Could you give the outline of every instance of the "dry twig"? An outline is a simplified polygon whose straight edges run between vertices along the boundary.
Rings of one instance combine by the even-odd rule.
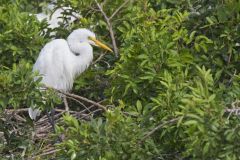
[[[92,61],[92,65],[93,65],[100,61],[106,54],[104,51],[103,53],[101,53],[99,57],[93,62]]]
[[[112,24],[110,21],[110,19],[103,10],[102,6],[96,1],[98,0],[95,0],[95,4],[96,2],[98,9],[99,7],[99,10],[102,14],[107,24],[109,31],[112,42],[114,52],[116,57],[118,57],[118,50],[114,34]],[[114,11],[115,15],[118,11],[115,13]],[[119,11],[121,9],[120,7]]]
[[[229,119],[233,113],[235,114],[233,115],[240,115],[240,109],[239,104],[240,106],[240,101],[238,100],[234,101],[236,102],[232,102],[231,106],[233,107],[231,108],[229,108],[225,109],[225,112],[229,113],[228,117],[226,118]]]
[[[59,149],[50,149],[52,150],[43,151],[43,153],[33,157],[31,158],[35,159],[45,156],[56,153],[57,152],[61,150]]]
[[[65,97],[64,95],[63,100],[65,107],[66,112],[70,111],[69,110],[69,108],[66,96]]]
[[[68,93],[58,90],[55,89],[56,91],[70,97],[72,97],[76,99],[84,101],[94,105],[104,110],[105,111],[107,111],[106,107],[98,103],[93,101],[81,96],[69,93]]]
[[[158,130],[165,126],[165,125],[177,122],[180,118],[178,117],[179,118],[175,118],[168,121],[162,122],[150,131],[146,133],[144,137],[141,139],[140,143],[144,142],[144,141]]]
[[[8,114],[9,114],[12,113],[10,114],[14,113],[27,112],[28,110],[28,108],[19,108],[17,109],[5,109],[4,111]]]
[[[72,100],[78,103],[82,106],[87,110],[90,112],[91,112],[88,107],[78,100],[72,97],[66,96],[67,98]]]
[[[109,18],[110,21],[123,7],[131,0],[125,0],[125,2],[119,6]]]

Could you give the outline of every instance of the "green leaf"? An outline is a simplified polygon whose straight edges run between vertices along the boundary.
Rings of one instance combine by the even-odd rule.
[[[77,159],[76,158],[76,153],[74,151],[71,155],[71,160]]]
[[[141,102],[142,101],[137,100],[136,107],[137,105],[137,110],[140,114],[142,112],[143,108]]]

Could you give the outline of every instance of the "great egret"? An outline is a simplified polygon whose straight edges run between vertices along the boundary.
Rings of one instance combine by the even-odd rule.
[[[96,37],[94,33],[87,29],[76,29],[68,36],[67,40],[61,39],[56,39],[46,44],[41,51],[33,68],[33,71],[38,71],[42,78],[42,83],[47,86],[63,91],[67,92],[72,88],[75,77],[79,75],[85,70],[86,70],[92,61],[93,57],[93,49],[91,45],[97,46],[112,52],[110,48],[96,39]],[[29,117],[35,120],[39,114],[39,110],[30,108],[29,107]]]
[[[77,18],[78,17],[82,17],[76,12],[72,12],[71,15],[64,15],[63,13],[69,10],[73,10],[72,9],[71,7],[62,7],[55,10],[54,11],[55,5],[51,4],[50,4],[46,7],[48,8],[43,9],[42,13],[35,14],[37,18],[39,21],[43,21],[45,19],[48,21],[46,22],[50,25],[48,27],[53,29],[59,27],[59,24],[63,22],[63,18],[64,16],[66,21],[67,19],[67,24],[70,24],[74,22]]]

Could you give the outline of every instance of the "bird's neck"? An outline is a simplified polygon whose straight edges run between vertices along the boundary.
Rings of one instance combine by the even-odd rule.
[[[67,38],[67,42],[72,53],[74,53],[76,55],[84,54],[84,50],[85,50],[84,48],[85,44],[77,41],[74,37],[71,37],[71,35]]]
[[[89,43],[85,42],[78,42],[75,40],[70,38],[70,40],[68,37],[67,41],[70,49],[72,53],[72,58],[73,74],[74,78],[79,75],[88,68],[92,61],[93,57],[93,51],[92,47]]]

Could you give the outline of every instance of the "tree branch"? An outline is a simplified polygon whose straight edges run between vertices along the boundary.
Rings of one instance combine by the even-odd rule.
[[[69,108],[66,96],[65,97],[64,95],[63,100],[65,107],[66,112],[70,111],[69,110]]]
[[[109,18],[110,21],[123,7],[131,0],[125,0],[125,2],[119,6]]]
[[[140,143],[144,142],[144,141],[158,130],[165,126],[165,125],[177,122],[180,118],[178,117],[179,118],[175,118],[168,121],[162,122],[159,124],[154,128],[150,131],[146,133],[144,137],[141,139]]]
[[[94,65],[102,59],[106,54],[104,51],[103,53],[101,53],[99,57],[93,62],[92,61],[92,65]]]
[[[229,108],[225,109],[225,112],[229,113],[228,117],[226,118],[229,119],[233,113],[235,114],[233,115],[238,115],[236,116],[240,115],[240,106],[239,108],[240,104],[240,101],[239,100],[235,100],[237,101],[232,102],[231,106],[233,107],[231,108]]]
[[[91,112],[88,108],[88,107],[78,100],[72,97],[66,96],[66,98],[70,99],[78,103],[82,106],[87,110],[90,112]]]
[[[55,154],[55,153],[60,151],[60,149],[51,149],[50,151],[50,149],[46,151],[42,151],[45,152],[39,155],[31,157],[34,159],[37,159],[43,156],[46,156],[51,154]]]
[[[105,111],[107,111],[106,107],[100,104],[86,98],[81,96],[69,93],[64,92],[59,90],[53,89],[60,93],[67,96],[72,97],[76,99],[82,100],[86,102],[90,103],[104,110]]]
[[[95,0],[95,2],[97,5],[97,6],[102,14],[107,24],[109,31],[112,42],[114,52],[116,57],[118,57],[118,50],[114,34],[111,22],[110,23],[110,19],[103,10],[102,6],[96,1],[98,0]]]

